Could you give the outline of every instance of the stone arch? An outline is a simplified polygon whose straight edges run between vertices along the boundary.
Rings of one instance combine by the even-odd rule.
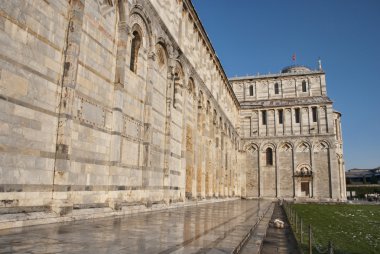
[[[312,168],[312,146],[310,142],[306,140],[299,140],[295,146],[294,159],[295,171],[294,169],[295,183],[295,196],[300,197],[308,197],[312,196],[312,180],[311,176]],[[303,174],[299,171],[302,165],[307,165],[307,171]]]
[[[130,26],[132,32],[133,31],[133,27],[136,23],[137,24],[141,27],[142,31],[142,35],[145,40],[143,45],[147,48],[153,45],[152,40],[152,30],[149,24],[150,24],[150,20],[148,16],[141,5],[135,5],[131,10],[129,16],[129,22]]]
[[[128,46],[129,61],[126,62],[129,64],[129,69],[137,74],[142,77],[145,77],[146,74],[148,54],[147,53],[151,46],[151,34],[147,25],[143,18],[140,14],[134,13],[130,16],[129,22],[130,26],[130,30],[128,42],[129,48]]]
[[[243,150],[246,152],[253,151],[257,151],[259,150],[259,146],[255,143],[251,142],[246,144],[245,143]]]
[[[193,96],[194,99],[195,97],[195,85],[194,80],[191,76],[188,80],[188,82],[187,91],[189,95]]]
[[[182,109],[183,99],[182,89],[184,84],[184,73],[182,65],[180,62],[181,61],[175,61],[175,63],[173,69],[173,73],[174,84],[173,103],[174,108],[181,109]]]
[[[168,56],[169,56],[169,54],[168,50],[171,46],[170,42],[168,40],[165,36],[165,34],[161,33],[161,31],[160,31],[156,33],[158,33],[159,34],[155,34],[154,37],[156,37],[155,42],[155,44],[161,44],[165,49]]]
[[[132,14],[130,17],[129,21],[130,27],[130,35],[133,35],[134,32],[138,32],[140,34],[142,42],[142,47],[146,49],[147,49],[150,47],[151,43],[150,35],[148,31],[147,27],[143,19],[140,15],[136,14]]]
[[[311,146],[310,142],[303,140],[299,141],[298,141],[295,146],[296,148],[296,152],[310,152],[312,146]]]
[[[262,157],[262,165],[269,167],[274,167],[276,164],[276,159],[275,161],[276,155],[276,148],[277,150],[276,144],[272,143],[265,143],[261,148],[263,156]]]
[[[184,76],[183,65],[179,60],[176,60],[175,62],[173,71],[175,76],[176,76],[182,80],[183,80],[185,75]]]
[[[302,163],[296,166],[295,174],[294,174],[296,179],[295,183],[296,187],[296,196],[299,197],[312,197],[313,195],[313,180],[312,182],[313,177],[313,173],[311,165],[308,163]]]
[[[311,145],[308,141],[302,140],[298,142],[297,142],[295,146],[295,160],[297,164],[301,163],[306,164],[311,164],[311,151],[312,153]]]
[[[260,166],[259,178],[260,180],[260,195],[264,197],[276,197],[277,193],[276,178],[276,172],[277,160],[276,162],[277,154],[277,148],[275,143],[264,143],[261,147],[261,151],[259,160]]]
[[[313,151],[316,153],[323,151],[328,151],[330,148],[330,143],[326,140],[320,140],[316,142],[315,142],[313,147]]]
[[[214,108],[213,107],[213,112],[212,121],[213,125],[216,125],[217,123],[218,114],[216,109]]]
[[[296,175],[303,176],[311,176],[313,172],[311,167],[310,164],[306,163],[302,163],[298,165],[296,169]]]
[[[207,99],[206,108],[206,114],[209,114],[211,110],[211,104],[209,99]]]
[[[330,147],[329,143],[325,141],[321,141],[320,144],[322,147],[323,145],[323,150],[327,150],[331,148]]]
[[[277,148],[275,143],[268,142],[263,144],[262,143],[261,148],[262,152],[265,152],[268,147],[271,148],[274,152],[276,149]]]
[[[287,152],[293,150],[294,145],[292,145],[294,144],[288,141],[284,141],[286,142],[281,142],[278,146],[279,153],[280,152]]]
[[[204,98],[203,91],[201,90],[199,90],[198,95],[198,108],[202,109],[204,106]]]
[[[168,56],[167,51],[165,45],[160,42],[158,43],[157,43],[155,48],[156,54],[157,63],[158,71],[161,73],[166,77],[167,77],[168,61]]]

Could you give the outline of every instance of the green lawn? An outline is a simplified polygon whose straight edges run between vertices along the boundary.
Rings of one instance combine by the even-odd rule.
[[[297,204],[290,207],[296,211],[298,216],[302,218],[304,231],[306,233],[309,224],[311,224],[314,238],[319,245],[326,249],[329,240],[333,241],[334,249],[334,253],[338,254],[343,253],[354,254],[361,254],[380,253],[380,205],[365,205],[341,204],[337,205],[321,204]],[[303,247],[307,249],[307,234],[305,233]],[[298,241],[300,239],[299,234],[297,234]]]

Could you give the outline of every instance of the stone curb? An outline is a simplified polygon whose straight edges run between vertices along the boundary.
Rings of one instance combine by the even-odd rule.
[[[260,253],[263,241],[265,238],[267,229],[273,213],[274,209],[275,203],[272,203],[261,217],[259,221],[255,224],[247,234],[242,240],[240,244],[235,249],[232,254],[256,254]],[[255,246],[253,247],[253,249],[251,245]]]

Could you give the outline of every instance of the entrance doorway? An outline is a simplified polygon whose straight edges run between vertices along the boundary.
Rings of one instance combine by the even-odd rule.
[[[310,195],[310,183],[308,182],[301,182],[301,192],[303,196],[309,197]]]

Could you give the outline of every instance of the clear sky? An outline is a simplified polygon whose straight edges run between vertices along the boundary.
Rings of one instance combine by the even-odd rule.
[[[346,169],[357,168],[372,168],[380,166],[380,0],[320,0],[316,1],[296,0],[193,0],[194,5],[225,71],[229,77],[279,72],[284,67],[292,64],[292,53],[296,54],[296,63],[316,69],[318,56],[322,59],[322,66],[326,74],[328,96],[334,101],[334,108],[343,114],[342,124]]]

